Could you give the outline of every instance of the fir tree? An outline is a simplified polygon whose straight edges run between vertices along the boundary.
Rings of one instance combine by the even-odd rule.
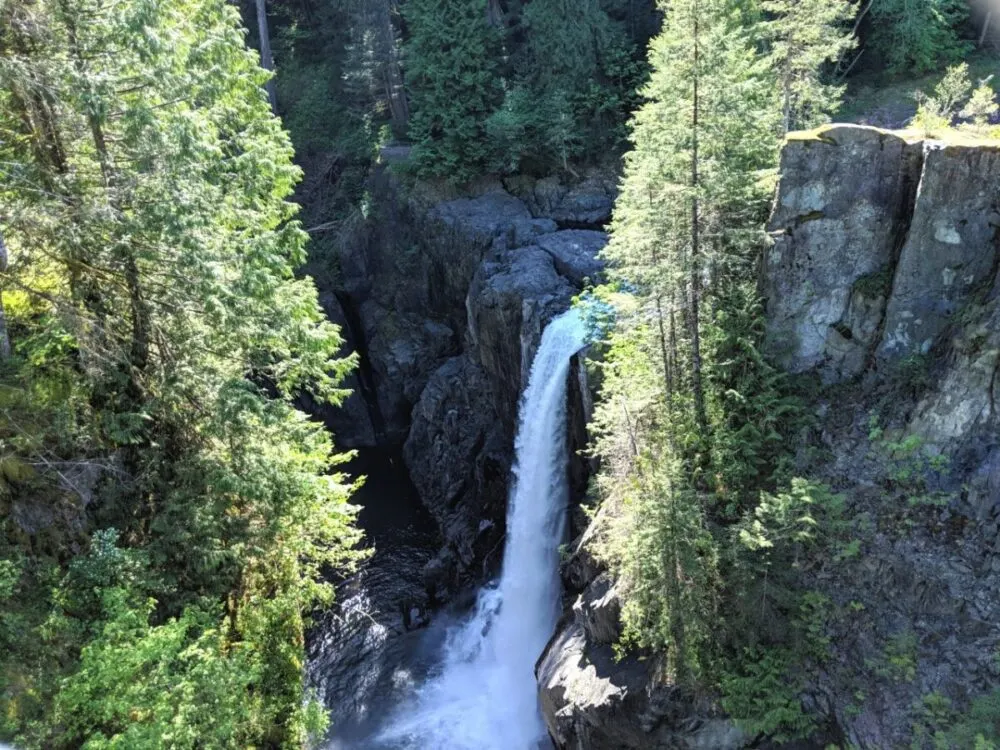
[[[412,111],[409,127],[410,138],[414,143],[414,161],[420,173],[461,181],[486,171],[492,149],[487,137],[486,121],[501,104],[503,92],[499,75],[500,39],[498,32],[487,23],[486,0],[411,0],[403,7],[410,37],[405,47],[405,67]]]
[[[825,117],[836,110],[845,87],[830,85],[824,81],[824,69],[836,62],[855,44],[847,24],[856,9],[846,0],[765,0],[763,8],[770,18],[765,24],[765,35],[771,44],[771,57],[781,88],[783,124],[785,133],[794,129],[814,127],[824,121]]]
[[[303,614],[333,593],[318,577],[321,567],[346,565],[355,556],[349,481],[331,470],[339,461],[325,432],[292,405],[301,389],[337,402],[343,395],[336,384],[352,362],[334,359],[342,340],[321,313],[311,280],[294,277],[305,256],[304,237],[288,197],[299,176],[287,136],[271,114],[256,56],[246,46],[236,9],[221,0],[128,0],[110,6],[96,0],[10,1],[0,7],[0,219],[10,261],[2,283],[13,355],[0,372],[0,465],[4,465],[0,502],[63,508],[50,529],[31,538],[6,511],[0,541],[0,567],[10,573],[0,620],[3,721],[0,734],[28,747],[77,747],[90,742],[135,746],[171,730],[176,748],[200,745],[198,704],[228,690],[222,720],[242,723],[229,745],[301,745],[307,733],[302,675]],[[186,685],[171,701],[135,686],[126,702],[113,701],[122,684],[156,665],[166,683]]]

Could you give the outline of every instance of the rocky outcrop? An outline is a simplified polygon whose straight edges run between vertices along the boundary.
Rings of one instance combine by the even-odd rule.
[[[563,618],[536,667],[541,709],[551,736],[558,747],[585,750],[635,749],[640,750],[735,750],[746,745],[746,737],[731,722],[718,715],[708,701],[699,701],[690,693],[662,679],[657,659],[631,655],[619,659],[612,646],[620,637],[620,604],[612,580],[607,573],[599,573],[586,587]]]
[[[498,564],[504,531],[503,519],[506,506],[507,480],[512,451],[491,399],[490,383],[483,368],[466,355],[450,360],[433,374],[413,412],[412,426],[404,449],[404,456],[417,491],[438,524],[447,546],[445,551],[428,571],[427,583],[432,592],[445,591],[454,585],[457,571],[471,568],[477,561]]]
[[[574,186],[553,182],[529,186],[530,201],[515,197],[497,182],[485,181],[466,195],[441,197],[442,186],[419,185],[404,196],[390,174],[383,172],[372,182],[373,217],[340,246],[339,295],[343,310],[334,310],[353,333],[353,347],[362,354],[363,365],[352,385],[365,399],[351,398],[339,420],[330,420],[345,446],[366,445],[373,441],[404,446],[403,456],[421,499],[440,527],[446,546],[426,569],[427,588],[442,598],[464,581],[478,580],[500,564],[508,483],[519,399],[527,369],[548,320],[565,309],[587,282],[598,280],[602,266],[597,257],[607,238],[601,231],[559,228],[554,216],[575,216],[582,224],[600,220],[611,208],[606,184],[595,177]],[[585,484],[586,465],[577,470],[576,485]],[[368,421],[359,405],[368,404]],[[352,434],[350,419],[359,420]]]
[[[836,126],[791,138],[783,153],[781,182],[771,222],[775,243],[766,259],[763,278],[772,354],[792,372],[814,372],[835,388],[821,392],[817,411],[825,460],[801,458],[805,470],[841,491],[855,520],[851,533],[861,553],[843,569],[810,576],[806,585],[828,597],[836,614],[827,620],[831,657],[803,694],[804,705],[833,721],[851,747],[872,748],[909,746],[929,696],[964,711],[972,698],[1000,688],[1000,665],[986,657],[1000,649],[1000,545],[1000,422],[997,418],[996,387],[1000,359],[1000,144],[942,143],[866,128]]]
[[[763,285],[768,304],[768,323],[773,356],[791,373],[817,369],[828,382],[854,377],[862,371],[878,336],[898,247],[905,237],[922,165],[922,147],[892,134],[871,128],[839,126],[790,138],[782,153],[779,189],[768,228],[775,242],[765,257]]]
[[[599,170],[594,170],[584,175],[583,179],[570,183],[557,176],[535,179],[524,175],[510,178],[505,183],[508,190],[523,201],[534,216],[551,219],[566,228],[601,228],[610,221],[617,192],[617,178],[615,174]]]
[[[946,145],[928,142],[924,146],[923,167],[919,190],[895,273],[886,311],[885,329],[878,353],[884,360],[927,353],[963,306],[970,302],[977,291],[988,291],[995,282],[1000,255],[1000,147]]]
[[[926,354],[946,335],[957,313],[983,301],[995,282],[1000,256],[996,229],[1000,226],[1000,145],[948,145],[865,127],[840,125],[790,137],[781,157],[781,180],[770,225],[774,243],[765,260],[763,288],[768,301],[768,323],[773,356],[791,372],[816,370],[827,383],[857,377],[877,358],[884,372],[902,358]]]

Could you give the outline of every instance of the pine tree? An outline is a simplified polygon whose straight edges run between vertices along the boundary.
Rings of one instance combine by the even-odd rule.
[[[486,0],[411,0],[403,7],[410,37],[404,49],[406,74],[412,112],[408,131],[414,144],[413,159],[420,173],[461,181],[486,172],[493,148],[487,139],[486,122],[501,104],[503,93],[499,75],[500,39],[498,32],[487,23]]]
[[[765,35],[771,45],[771,59],[781,86],[783,121],[784,131],[813,127],[823,122],[826,116],[836,110],[845,87],[827,84],[824,80],[824,67],[837,62],[855,44],[846,23],[857,10],[846,0],[766,0],[762,7],[771,19],[765,23]]]

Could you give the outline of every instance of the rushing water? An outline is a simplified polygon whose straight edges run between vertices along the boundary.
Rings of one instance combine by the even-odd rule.
[[[576,312],[571,310],[550,323],[544,332],[520,406],[514,481],[509,504],[505,555],[500,584],[483,590],[469,619],[448,634],[440,666],[418,691],[410,704],[401,707],[375,739],[373,746],[414,750],[534,750],[547,744],[547,735],[538,707],[534,665],[554,629],[559,603],[558,547],[563,539],[567,501],[566,386],[570,357],[584,345],[584,326]]]

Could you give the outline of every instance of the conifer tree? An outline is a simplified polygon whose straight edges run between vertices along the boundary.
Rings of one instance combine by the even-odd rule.
[[[960,39],[958,28],[968,17],[970,5],[966,0],[922,0],[916,3],[909,0],[874,0],[871,11],[873,25],[872,44],[884,58],[890,69],[897,73],[910,72],[918,74],[931,72],[959,60],[970,45]]]
[[[500,43],[499,32],[487,23],[486,0],[411,0],[403,7],[410,37],[404,49],[407,86],[410,93],[412,113],[409,126],[410,137],[414,144],[414,161],[421,174],[441,176],[460,181],[485,172],[491,155],[491,145],[487,139],[486,122],[501,104],[503,92],[499,75]]]
[[[843,86],[830,85],[824,81],[824,68],[838,61],[855,44],[847,23],[857,9],[846,0],[766,0],[762,5],[769,18],[765,24],[765,35],[771,45],[771,59],[781,87],[783,128],[785,132],[795,129],[812,127],[821,123],[827,115],[835,111],[844,90]]]
[[[222,0],[125,0],[111,5],[95,0],[10,0],[0,6],[0,226],[10,259],[0,278],[14,353],[0,371],[0,502],[5,507],[60,507],[49,529],[32,535],[6,509],[0,520],[0,568],[9,576],[0,588],[0,664],[3,713],[0,736],[34,748],[93,745],[194,747],[214,741],[203,703],[219,697],[218,675],[230,675],[223,713],[232,747],[302,745],[307,729],[302,666],[303,614],[333,593],[318,575],[323,566],[349,564],[357,538],[348,501],[351,484],[331,469],[339,462],[327,434],[292,405],[302,389],[336,402],[343,395],[336,384],[352,362],[334,358],[342,339],[323,317],[311,280],[294,277],[305,256],[304,237],[288,197],[299,176],[287,136],[270,111],[256,54],[247,48],[236,9]],[[121,688],[157,668],[164,692]]]

